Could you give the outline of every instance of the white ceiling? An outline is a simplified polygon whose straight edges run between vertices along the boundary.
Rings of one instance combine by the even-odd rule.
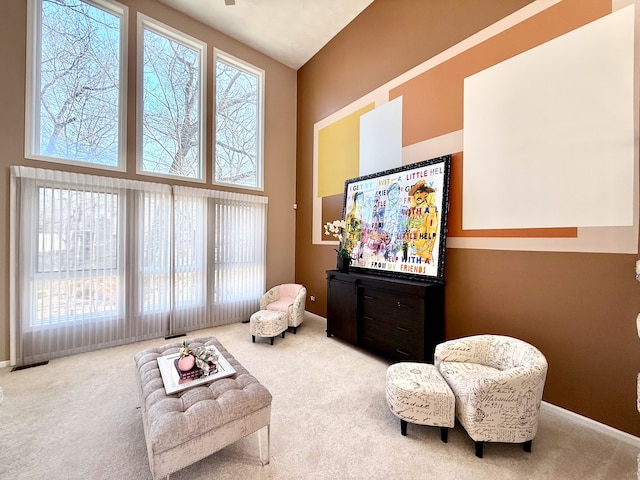
[[[235,5],[225,5],[225,0],[159,0],[164,3],[263,53],[296,70],[302,66],[374,0],[235,0]]]

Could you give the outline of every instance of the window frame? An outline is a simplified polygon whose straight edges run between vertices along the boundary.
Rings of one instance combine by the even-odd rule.
[[[27,0],[27,52],[25,91],[25,139],[24,150],[25,158],[50,162],[122,172],[126,171],[127,121],[127,98],[128,90],[127,86],[128,68],[128,7],[113,0],[78,0],[120,18],[120,41],[118,123],[117,165],[113,166],[75,159],[55,157],[42,154],[39,147],[40,139],[39,116],[40,64],[36,65],[40,56],[42,44],[41,18],[42,6],[42,0]]]
[[[214,91],[212,96],[213,110],[212,120],[213,124],[212,137],[212,156],[211,160],[212,168],[212,184],[221,186],[232,187],[240,189],[256,191],[264,191],[264,152],[265,82],[265,71],[239,58],[225,52],[217,48],[214,48],[213,61],[213,73]],[[256,185],[250,186],[233,183],[218,181],[216,179],[216,165],[217,147],[216,143],[217,123],[217,81],[216,76],[217,68],[217,64],[219,60],[255,76],[258,78],[258,85],[257,92],[258,96],[257,105],[256,125],[258,138],[257,140]]]
[[[206,183],[207,165],[206,137],[207,127],[207,47],[207,43],[139,12],[137,16],[137,50],[136,55],[137,80],[136,111],[137,115],[136,128],[136,174],[154,177],[176,179],[198,183]],[[199,178],[187,177],[180,175],[152,172],[143,169],[143,126],[144,104],[144,37],[145,29],[157,34],[200,52],[199,124],[200,174]]]

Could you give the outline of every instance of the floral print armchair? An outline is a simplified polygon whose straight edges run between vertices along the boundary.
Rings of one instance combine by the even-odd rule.
[[[304,318],[307,290],[303,285],[297,284],[283,284],[273,287],[262,296],[260,302],[260,309],[285,312],[288,314],[288,326],[293,327],[295,335],[297,327],[303,322]]]
[[[483,442],[523,443],[526,451],[531,451],[531,443],[537,432],[539,413],[548,366],[546,358],[538,349],[521,340],[505,336],[493,335],[478,335],[444,342],[436,346],[434,360],[435,365],[454,393],[456,400],[456,417],[476,444],[476,455],[482,458]]]

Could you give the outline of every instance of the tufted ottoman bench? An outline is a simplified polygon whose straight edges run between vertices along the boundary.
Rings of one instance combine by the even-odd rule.
[[[140,352],[135,355],[136,373],[140,389],[142,417],[150,468],[154,479],[162,478],[193,463],[254,432],[259,431],[258,436],[260,459],[263,465],[269,463],[269,428],[272,396],[268,390],[262,385],[213,337],[192,339],[188,342],[192,348],[202,345],[213,345],[227,360],[236,371],[235,375],[181,391],[170,395],[166,394],[157,361],[158,357],[178,352],[182,342],[174,343]]]
[[[448,428],[453,427],[455,423],[455,398],[451,390],[434,365],[423,363],[402,362],[390,365],[387,371],[386,396],[388,405],[393,413],[401,419],[401,434],[406,436],[407,422],[422,425],[441,426],[441,440],[447,443],[448,435]]]

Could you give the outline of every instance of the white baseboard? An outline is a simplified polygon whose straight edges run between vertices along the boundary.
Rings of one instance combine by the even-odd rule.
[[[326,317],[321,316],[306,310],[305,311],[305,315],[311,316],[321,320],[326,321]]]
[[[596,421],[592,419],[544,401],[542,403],[542,408],[551,411],[583,425],[584,426],[592,429],[638,448],[640,448],[640,438]]]
[[[0,361],[0,368],[9,367],[10,365],[10,361],[8,360],[6,361]]]

